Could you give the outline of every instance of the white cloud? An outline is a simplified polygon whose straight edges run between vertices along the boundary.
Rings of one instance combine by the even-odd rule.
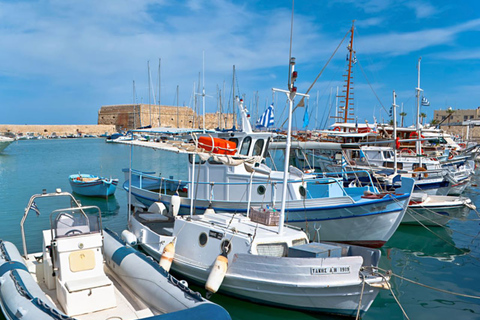
[[[430,17],[438,13],[438,9],[433,6],[429,3],[424,1],[409,1],[404,4],[408,7],[408,8],[413,9],[417,18],[419,19],[423,18]]]

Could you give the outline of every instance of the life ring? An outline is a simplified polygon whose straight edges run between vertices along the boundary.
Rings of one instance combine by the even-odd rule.
[[[400,153],[401,154],[405,152],[409,153],[407,154],[411,154],[414,152],[410,149],[405,148],[401,150]]]
[[[458,145],[462,148],[466,148],[466,144],[464,143],[459,143]]]
[[[334,127],[333,131],[337,131],[340,132],[341,130],[341,128],[337,126],[338,127]]]
[[[409,136],[409,139],[418,139],[418,133],[416,132],[411,132]],[[422,139],[425,138],[423,135],[420,135],[420,136]],[[421,141],[421,143],[424,143],[424,141]]]
[[[453,153],[452,155],[451,153],[448,157],[449,160],[453,159],[454,157]]]

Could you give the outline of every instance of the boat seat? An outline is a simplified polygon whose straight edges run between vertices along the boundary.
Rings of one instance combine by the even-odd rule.
[[[158,222],[165,222],[169,220],[169,217],[166,216],[160,213],[142,213],[138,215],[141,219],[142,219],[149,222],[153,221]]]
[[[78,280],[72,280],[65,283],[65,286],[70,293],[84,290],[88,289],[92,289],[96,288],[109,286],[113,284],[106,276],[96,276],[98,277],[86,278]]]

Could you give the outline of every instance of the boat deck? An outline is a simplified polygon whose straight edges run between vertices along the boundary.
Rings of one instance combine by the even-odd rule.
[[[75,315],[74,318],[80,320],[116,319],[129,320],[150,317],[160,313],[159,311],[153,310],[141,302],[128,288],[105,267],[105,272],[107,276],[114,284],[115,297],[117,302],[117,307],[103,310],[81,315]],[[44,283],[39,283],[40,287],[51,301],[62,310],[61,305],[57,299],[56,290],[49,290]],[[36,281],[37,281],[35,270],[38,263],[34,257],[42,254],[37,254],[29,254],[26,262],[28,269]]]

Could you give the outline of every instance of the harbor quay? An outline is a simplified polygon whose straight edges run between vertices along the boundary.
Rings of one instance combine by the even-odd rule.
[[[33,133],[33,135],[46,137],[51,136],[54,134],[58,136],[79,135],[94,135],[111,134],[117,131],[116,130],[115,125],[16,125],[2,124],[0,127],[0,133],[8,133],[18,135],[25,135],[28,133]]]

